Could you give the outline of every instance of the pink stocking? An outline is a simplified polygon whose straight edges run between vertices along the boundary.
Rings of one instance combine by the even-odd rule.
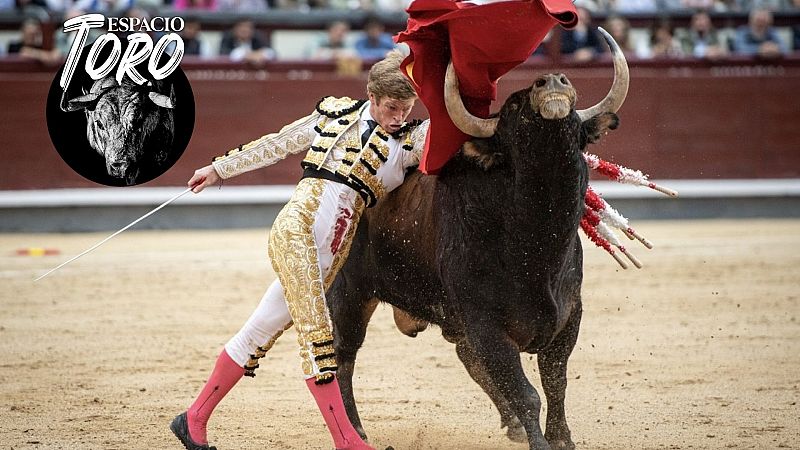
[[[306,380],[307,385],[313,396],[321,412],[330,432],[337,450],[375,450],[374,448],[364,443],[352,425],[346,413],[343,403],[338,381],[335,377],[332,382],[321,384],[315,384],[315,378],[312,377]]]
[[[227,352],[223,349],[208,380],[195,401],[188,410],[187,417],[190,437],[196,444],[207,444],[207,438],[206,425],[214,409],[244,374],[244,369],[232,360]]]

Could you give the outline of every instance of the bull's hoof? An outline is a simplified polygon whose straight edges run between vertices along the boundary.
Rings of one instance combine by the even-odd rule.
[[[545,433],[545,438],[548,442],[550,446],[553,450],[575,450],[575,445],[571,439],[571,434],[567,428],[555,432]]]
[[[526,432],[523,426],[517,427],[509,427],[506,433],[508,439],[514,442],[520,443],[524,443],[528,441]]]
[[[527,437],[527,433],[521,423],[519,419],[515,416],[510,416],[510,418],[501,418],[501,428],[507,428],[506,433],[508,439],[514,442],[523,443],[528,441]]]
[[[552,450],[575,450],[575,444],[570,440],[559,439],[555,440],[547,440]]]

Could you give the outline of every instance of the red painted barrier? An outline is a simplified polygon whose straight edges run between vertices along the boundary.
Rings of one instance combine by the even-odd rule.
[[[630,92],[620,113],[621,127],[591,151],[602,157],[649,173],[655,178],[800,178],[800,129],[797,125],[800,100],[800,57],[768,62],[733,60],[713,65],[705,62],[685,61],[632,62]],[[311,111],[318,99],[325,95],[364,96],[365,78],[338,77],[332,64],[278,64],[259,71],[232,64],[207,62],[183,65],[194,90],[197,114],[194,135],[182,159],[171,170],[146,186],[182,186],[194,170],[231,148],[270,132]],[[98,186],[74,173],[60,158],[50,142],[45,121],[45,100],[54,74],[26,61],[0,61],[0,134],[3,138],[0,155],[0,190],[85,187]],[[579,67],[566,64],[557,69],[535,62],[519,68],[500,81],[500,99],[529,84],[539,72],[564,71],[579,91],[579,107],[585,107],[603,97],[611,83],[612,69],[605,63]],[[244,175],[226,184],[294,184],[300,174],[299,155],[270,168]],[[424,108],[418,104],[412,116],[425,117]]]

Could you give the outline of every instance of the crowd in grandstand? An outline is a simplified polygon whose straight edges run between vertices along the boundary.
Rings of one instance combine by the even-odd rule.
[[[688,57],[714,59],[733,54],[758,56],[763,58],[776,57],[794,50],[800,50],[800,28],[796,27],[781,34],[773,25],[773,13],[769,8],[757,7],[749,11],[748,24],[729,30],[720,30],[714,25],[712,17],[708,10],[703,9],[695,10],[691,17],[688,28],[675,28],[667,16],[656,20],[649,30],[640,30],[645,39],[636,39],[631,36],[631,27],[624,15],[616,13],[609,14],[602,25],[615,39],[629,56],[644,58],[684,58]],[[561,36],[561,53],[572,55],[578,61],[590,60],[606,50],[593,21],[591,9],[583,5],[578,7],[579,24],[573,29],[565,31]],[[795,0],[796,5],[800,8],[800,0]],[[791,37],[793,43],[788,42]]]
[[[166,13],[189,14],[181,34],[185,44],[185,54],[200,58],[225,58],[258,66],[275,59],[339,60],[345,59],[378,60],[395,45],[377,14],[359,22],[357,30],[347,21],[332,21],[325,29],[304,35],[302,51],[289,52],[274,45],[276,40],[259,30],[258,23],[244,15],[227,30],[204,30],[203,16],[214,12],[247,13],[284,9],[308,10],[312,8],[345,9],[364,9],[370,11],[400,11],[408,6],[409,0],[0,0],[0,11],[15,12],[22,18],[20,28],[14,39],[6,40],[0,53],[14,54],[52,64],[58,63],[69,48],[71,37],[56,27],[53,38],[54,44],[45,49],[41,23],[50,21],[60,23],[68,18],[89,12],[141,18]],[[751,55],[763,58],[779,57],[793,51],[800,51],[800,19],[796,25],[774,27],[773,14],[800,12],[800,0],[577,0],[579,23],[573,30],[562,31],[559,36],[561,54],[576,61],[586,61],[603,56],[607,49],[596,29],[597,25],[607,28],[630,58],[695,58],[716,59],[734,55]],[[732,28],[716,18],[721,13],[748,14],[747,24]],[[694,11],[687,26],[675,27],[670,18],[670,11]],[[651,15],[650,27],[632,28],[628,19],[632,15]],[[537,53],[545,54],[546,42]]]

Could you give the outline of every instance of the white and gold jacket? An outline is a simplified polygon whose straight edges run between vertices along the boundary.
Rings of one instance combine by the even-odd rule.
[[[347,98],[324,97],[317,105],[313,113],[285,126],[277,133],[269,134],[247,144],[229,151],[225,155],[214,159],[213,166],[222,178],[228,178],[253,170],[271,165],[291,154],[308,151],[301,164],[307,172],[326,174],[325,178],[334,179],[348,185],[362,194],[368,207],[373,206],[384,194],[402,184],[407,167],[419,165],[429,121],[414,121],[405,124],[395,133],[388,133],[378,124],[363,147],[360,140],[363,129],[359,125],[363,117],[368,116],[369,102]]]

